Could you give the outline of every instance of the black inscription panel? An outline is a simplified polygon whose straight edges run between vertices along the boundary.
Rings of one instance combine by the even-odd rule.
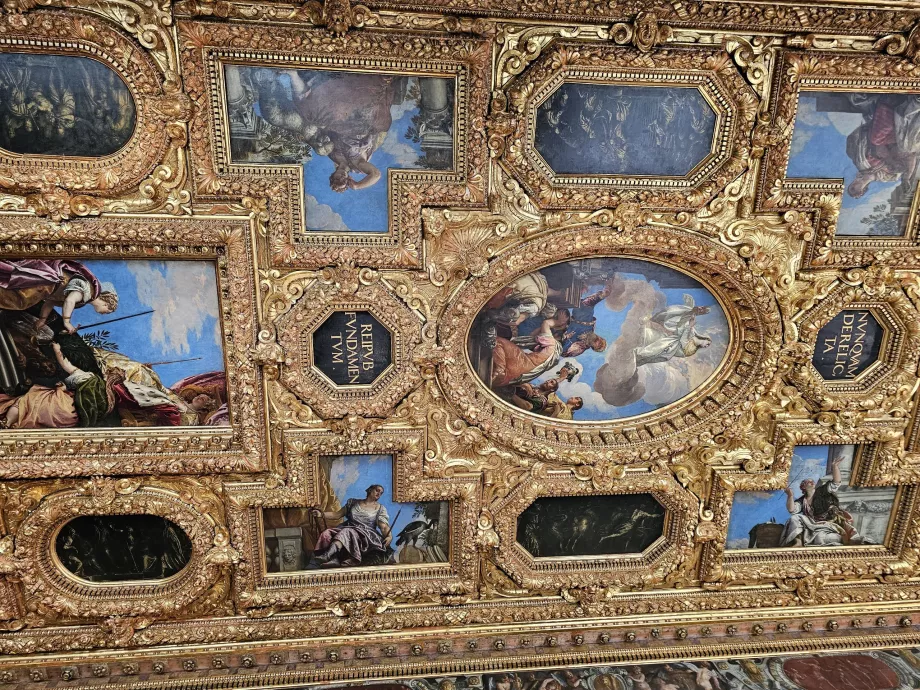
[[[825,380],[845,380],[854,379],[878,359],[884,330],[869,310],[844,310],[820,330],[812,363]]]
[[[313,334],[314,365],[338,386],[372,384],[391,364],[392,334],[367,311],[344,311],[333,313]]]

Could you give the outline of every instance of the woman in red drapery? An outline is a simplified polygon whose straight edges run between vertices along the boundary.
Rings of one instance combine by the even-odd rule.
[[[847,137],[846,152],[858,170],[856,177],[847,187],[847,193],[854,198],[861,198],[873,182],[895,182],[903,176],[914,178],[920,147],[920,100],[917,96],[898,94],[877,95],[849,94],[849,100],[863,112],[863,123]]]

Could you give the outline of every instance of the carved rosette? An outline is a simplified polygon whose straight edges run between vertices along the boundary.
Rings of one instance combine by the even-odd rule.
[[[438,341],[447,354],[438,371],[439,382],[457,412],[491,439],[521,453],[555,463],[590,464],[603,461],[634,463],[671,455],[722,432],[738,420],[747,406],[759,396],[759,386],[773,377],[781,338],[779,310],[771,292],[736,254],[715,243],[685,232],[661,228],[640,227],[630,231],[596,227],[558,231],[549,238],[535,238],[499,255],[482,277],[468,280],[448,306],[439,324]],[[700,387],[676,403],[635,419],[568,423],[524,413],[497,398],[473,372],[466,356],[468,331],[479,310],[500,289],[522,275],[559,261],[598,256],[631,257],[657,261],[687,273],[707,287],[722,304],[731,328],[731,340],[725,358],[715,374]]]

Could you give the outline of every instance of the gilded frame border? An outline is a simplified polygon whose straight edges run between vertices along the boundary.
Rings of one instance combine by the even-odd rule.
[[[867,236],[836,236],[835,232],[844,192],[842,184],[838,181],[786,177],[799,95],[801,91],[825,90],[887,92],[920,91],[920,66],[902,58],[879,54],[803,53],[784,51],[777,58],[769,112],[773,116],[764,123],[778,142],[767,147],[758,181],[757,203],[760,208],[771,211],[800,210],[813,214],[814,237],[805,244],[803,263],[807,268],[830,265],[842,268],[862,266],[872,263],[889,266],[910,267],[920,265],[920,215],[917,211],[920,195],[915,193],[909,224],[902,237]]]
[[[103,429],[3,430],[0,434],[0,477],[15,478],[145,473],[156,472],[169,474],[254,471],[267,467],[268,460],[262,372],[252,356],[258,330],[258,310],[255,271],[256,260],[250,219],[238,216],[222,216],[218,211],[214,216],[177,218],[130,215],[73,221],[63,226],[18,214],[0,215],[0,255],[12,258],[45,254],[60,257],[184,260],[189,259],[213,261],[216,269],[231,427],[153,427],[142,430]]]
[[[473,207],[485,205],[487,152],[483,128],[489,84],[489,44],[479,38],[450,35],[423,36],[419,34],[377,31],[351,32],[340,39],[323,30],[239,24],[225,25],[179,21],[180,51],[188,90],[193,100],[202,104],[191,123],[191,149],[194,162],[196,195],[202,199],[253,197],[272,199],[268,235],[272,265],[312,269],[348,260],[370,267],[417,268],[422,264],[421,202],[434,206]],[[303,197],[302,174],[290,166],[263,166],[230,164],[221,123],[224,111],[219,65],[222,61],[335,69],[352,68],[453,76],[456,81],[455,171],[405,171],[389,175],[396,188],[390,188],[390,231],[386,233],[325,233],[304,230],[301,205]]]
[[[490,506],[499,543],[495,559],[498,566],[520,585],[533,589],[561,589],[575,587],[607,586],[630,587],[665,579],[680,568],[691,556],[694,547],[693,538],[699,512],[699,501],[680,486],[672,476],[640,471],[626,471],[609,486],[599,487],[578,477],[577,471],[547,472],[517,484],[509,494]],[[651,494],[666,510],[663,533],[650,547],[640,554],[629,554],[535,558],[517,542],[517,523],[520,516],[534,501],[546,497],[640,494]]]
[[[222,525],[222,510],[218,497],[190,493],[191,486],[181,480],[173,483],[141,478],[97,479],[82,484],[65,486],[44,485],[35,488],[38,493],[47,492],[13,530],[18,575],[22,580],[27,606],[45,606],[64,617],[97,619],[109,616],[162,616],[187,610],[216,586],[218,597],[229,588],[229,577],[222,577],[223,569],[217,554],[227,545],[228,535]],[[128,515],[133,514],[157,515],[172,521],[186,533],[192,544],[191,559],[181,571],[166,580],[147,581],[89,582],[70,573],[61,565],[55,553],[55,533],[68,522],[83,515]]]
[[[421,341],[422,321],[390,288],[382,274],[368,270],[356,270],[351,278],[343,271],[328,270],[314,276],[295,274],[288,277],[285,289],[279,291],[280,304],[271,296],[274,312],[280,314],[275,322],[278,342],[285,354],[280,375],[280,382],[300,397],[325,419],[352,415],[387,416],[405,395],[421,382],[421,375],[412,357],[413,348]],[[312,335],[332,313],[339,311],[368,311],[391,333],[391,364],[371,384],[338,386],[320,372],[314,363]],[[288,302],[296,297],[293,306]]]
[[[461,475],[448,479],[427,477],[424,471],[424,430],[403,427],[366,430],[356,439],[329,429],[288,431],[284,436],[289,482],[283,485],[253,482],[228,486],[228,520],[233,542],[244,556],[235,572],[235,599],[242,608],[342,606],[346,608],[364,600],[378,600],[387,606],[394,601],[409,601],[422,597],[447,597],[474,592],[479,566],[478,552],[473,542],[479,511],[478,477]],[[447,563],[418,566],[385,566],[267,574],[265,568],[262,521],[262,508],[305,507],[316,504],[318,487],[313,479],[319,471],[319,460],[323,455],[392,454],[394,467],[393,498],[397,501],[450,501],[450,537]]]
[[[799,334],[807,349],[793,367],[789,379],[796,384],[804,397],[824,409],[888,411],[893,407],[904,407],[918,385],[917,369],[920,358],[920,315],[911,301],[887,272],[883,271],[877,275],[880,281],[871,280],[857,284],[841,284],[816,305],[797,319]],[[884,331],[882,347],[878,361],[852,381],[830,381],[824,379],[813,365],[813,358],[820,330],[842,311],[850,309],[866,309],[872,313]]]

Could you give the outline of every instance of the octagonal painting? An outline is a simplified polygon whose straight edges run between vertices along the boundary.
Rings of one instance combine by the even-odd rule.
[[[726,355],[731,334],[725,313],[713,294],[697,280],[671,267],[638,259],[606,257],[562,262],[519,277],[494,295],[477,315],[467,341],[470,361],[479,378],[503,401],[528,413],[568,421],[605,421],[645,414],[683,399],[712,376]]]
[[[716,115],[702,93],[695,87],[662,87],[566,82],[538,106],[534,146],[556,174],[581,175],[640,175],[678,177],[686,176],[711,153],[716,129]]]
[[[814,366],[825,380],[831,381],[850,380],[855,379],[879,359],[884,332],[883,327],[868,309],[848,309],[842,311],[819,331],[813,361]]]

